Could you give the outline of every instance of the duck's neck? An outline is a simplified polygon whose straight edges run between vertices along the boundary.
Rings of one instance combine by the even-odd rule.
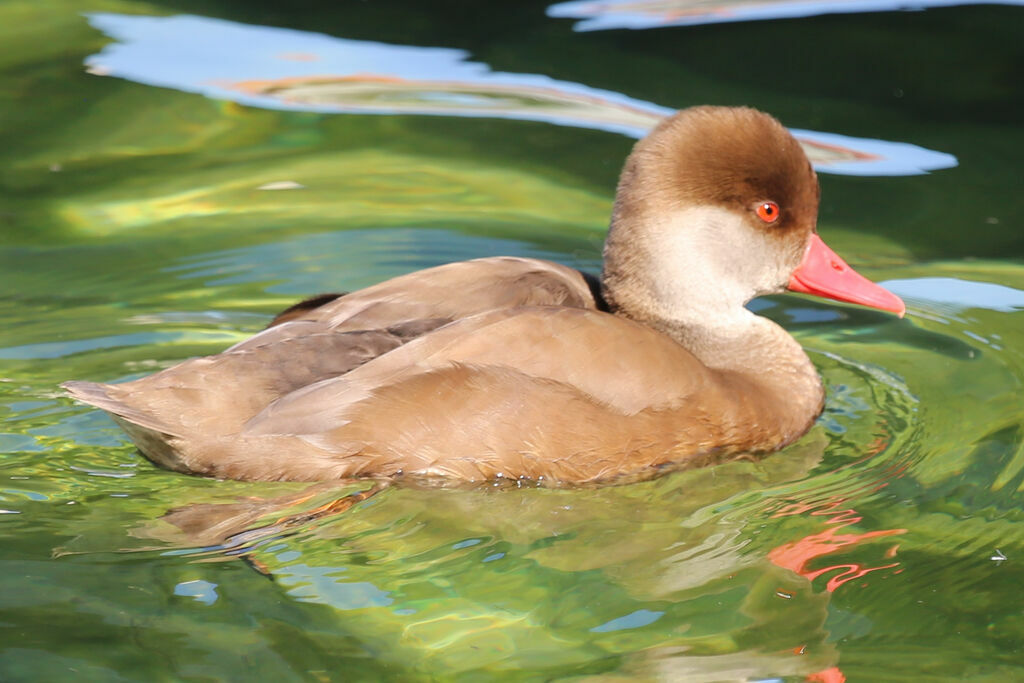
[[[793,337],[777,324],[746,309],[740,301],[721,300],[707,295],[707,287],[698,287],[699,291],[675,291],[670,304],[664,304],[656,283],[647,281],[651,273],[632,267],[623,268],[613,259],[607,259],[602,280],[603,294],[611,312],[655,328],[676,340],[708,368],[737,375],[764,395],[780,422],[780,429],[802,433],[823,407],[824,394],[820,378],[809,358]],[[675,286],[682,287],[685,283],[676,282]]]
[[[737,376],[763,395],[782,432],[802,434],[810,422],[820,414],[824,403],[824,392],[820,377],[812,363],[797,341],[778,325],[743,308],[739,313],[712,321],[696,312],[692,315],[673,318],[648,308],[641,314],[620,305],[615,294],[605,291],[613,313],[641,322],[662,332],[676,340],[708,368]]]

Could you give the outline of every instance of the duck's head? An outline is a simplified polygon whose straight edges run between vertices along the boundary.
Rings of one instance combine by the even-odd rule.
[[[775,118],[753,109],[704,106],[683,110],[666,119],[634,147],[620,178],[611,226],[605,246],[604,286],[609,305],[625,315],[641,319],[686,322],[713,317],[722,325],[744,314],[743,305],[752,298],[788,289],[870,306],[902,315],[905,307],[899,298],[859,275],[828,248],[815,232],[820,191],[815,172],[798,142]]]

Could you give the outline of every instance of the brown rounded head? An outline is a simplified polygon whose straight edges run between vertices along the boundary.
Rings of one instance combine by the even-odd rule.
[[[605,247],[604,283],[609,301],[626,316],[647,320],[677,318],[674,301],[693,309],[692,293],[714,276],[716,292],[708,292],[708,304],[734,309],[755,296],[782,291],[800,263],[810,234],[815,231],[820,191],[815,173],[800,144],[775,118],[753,109],[700,106],[681,111],[666,119],[634,147],[620,177],[610,232]],[[693,280],[683,293],[677,285],[679,278]],[[723,285],[728,285],[729,299],[721,299]],[[723,275],[743,282],[723,282]],[[643,294],[651,301],[638,301]]]
[[[783,125],[773,117],[753,109],[701,106],[683,110],[665,119],[646,137],[636,144],[624,167],[616,198],[616,211],[657,211],[688,206],[715,206],[728,210],[754,212],[763,200],[774,200],[782,210],[782,216],[770,226],[777,232],[814,229],[820,193],[816,175],[801,146]]]

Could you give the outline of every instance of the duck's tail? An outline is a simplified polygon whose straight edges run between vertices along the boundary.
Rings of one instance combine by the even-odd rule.
[[[146,538],[154,538],[187,548],[204,548],[204,554],[215,553],[230,557],[239,557],[251,567],[268,578],[274,579],[271,570],[262,563],[255,552],[277,538],[285,538],[342,513],[390,487],[394,482],[389,479],[374,480],[372,487],[352,492],[309,509],[304,506],[309,501],[317,501],[336,489],[356,485],[365,486],[366,480],[349,479],[316,484],[301,491],[270,499],[248,499],[236,503],[192,504],[170,510],[159,519],[169,525],[149,525],[135,530],[134,534]]]
[[[81,402],[101,409],[109,413],[116,418],[120,418],[117,422],[127,422],[149,430],[172,436],[181,436],[179,430],[156,417],[129,404],[117,395],[119,385],[115,385],[82,381],[68,381],[59,385],[73,398]]]
[[[68,381],[61,385],[75,400],[105,410],[125,432],[143,455],[158,465],[173,470],[186,473],[195,473],[194,468],[184,461],[176,445],[182,435],[183,429],[169,424],[149,413],[129,404],[117,396],[120,385],[114,385],[81,381]]]

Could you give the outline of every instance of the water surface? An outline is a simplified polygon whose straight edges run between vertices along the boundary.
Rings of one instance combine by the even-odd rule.
[[[1024,556],[1024,219],[1019,35],[1020,6],[979,6],[581,33],[544,3],[305,4],[14,0],[0,6],[0,494],[0,680],[421,680],[1011,680],[1024,676],[1024,629],[1019,596]],[[537,256],[596,271],[618,169],[633,140],[607,121],[700,103],[748,104],[770,111],[794,129],[913,146],[955,161],[901,175],[822,173],[821,234],[856,267],[907,298],[906,319],[787,295],[758,301],[752,307],[786,326],[806,348],[828,386],[828,407],[806,438],[772,457],[676,474],[642,484],[581,491],[504,488],[469,491],[390,489],[336,516],[273,529],[275,519],[334,500],[331,490],[249,520],[251,532],[227,542],[170,524],[169,510],[246,511],[245,500],[297,494],[303,486],[211,481],[163,471],[142,459],[106,415],[64,399],[56,384],[66,379],[123,380],[225,347],[260,329],[274,311],[309,293],[352,289],[422,267],[490,254]],[[420,90],[373,91],[376,107],[281,107],[167,83],[148,83],[95,68],[116,46],[95,16],[191,17],[365,44],[446,50],[482,73],[528,76],[566,85],[572,115],[466,115],[510,92],[434,88],[429,112]],[[502,101],[505,113],[530,111],[531,101]],[[180,74],[169,56],[154,66]]]

